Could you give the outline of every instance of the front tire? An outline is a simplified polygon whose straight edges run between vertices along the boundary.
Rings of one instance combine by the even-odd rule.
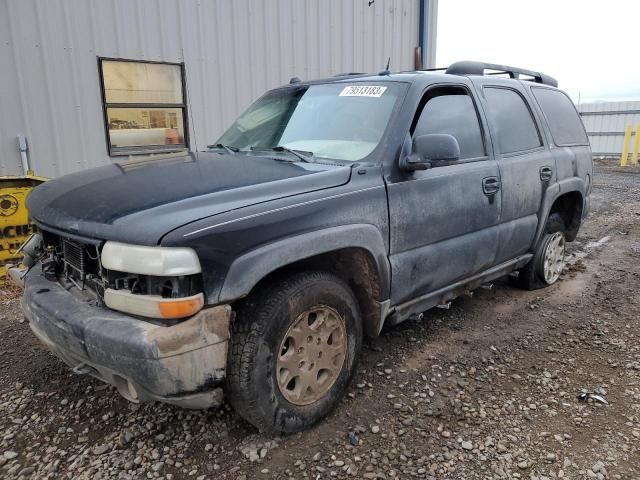
[[[557,282],[565,266],[565,251],[566,239],[565,235],[566,227],[562,218],[559,214],[555,213],[549,216],[545,228],[545,232],[536,250],[532,259],[519,273],[514,282],[519,287],[530,290],[538,289],[549,286]]]
[[[232,327],[231,343],[227,371],[227,396],[234,409],[246,420],[263,432],[294,433],[308,428],[327,415],[342,397],[355,370],[362,343],[362,326],[357,300],[348,285],[334,275],[323,272],[302,272],[260,289],[249,297],[240,307]]]

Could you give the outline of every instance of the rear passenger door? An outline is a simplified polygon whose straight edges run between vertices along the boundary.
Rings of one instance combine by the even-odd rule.
[[[493,266],[497,241],[497,227],[500,213],[499,174],[496,162],[489,156],[486,146],[485,126],[472,95],[467,86],[437,85],[426,90],[413,117],[412,125],[406,136],[409,146],[413,137],[426,134],[445,133],[456,137],[460,147],[460,160],[438,163],[428,170],[393,174],[387,177],[390,226],[390,260],[393,278],[391,295],[392,303],[397,304],[444,287]]]
[[[544,191],[555,175],[555,163],[545,144],[538,120],[530,104],[526,90],[517,81],[493,79],[482,77],[473,79],[478,90],[488,119],[495,155],[501,175],[501,195],[502,205],[496,263],[501,263],[523,254],[530,250],[536,231]]]

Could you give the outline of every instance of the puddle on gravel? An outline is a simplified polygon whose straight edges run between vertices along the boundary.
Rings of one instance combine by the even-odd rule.
[[[571,297],[580,296],[584,291],[588,284],[586,275],[581,275],[560,281],[557,286],[548,298],[549,303],[555,304],[564,303]]]

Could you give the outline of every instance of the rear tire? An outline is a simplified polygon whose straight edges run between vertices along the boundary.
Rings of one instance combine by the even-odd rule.
[[[294,433],[309,428],[329,413],[342,397],[355,370],[362,343],[362,325],[356,297],[346,283],[332,274],[321,272],[302,272],[263,287],[249,297],[239,308],[232,328],[231,343],[227,369],[226,395],[237,413],[262,432]]]
[[[512,281],[515,285],[521,288],[532,290],[543,288],[551,285],[557,282],[565,264],[565,245],[566,241],[565,236],[566,227],[560,215],[556,213],[552,213],[548,219],[545,228],[545,232],[540,241],[532,259],[526,266],[519,271],[519,275]]]

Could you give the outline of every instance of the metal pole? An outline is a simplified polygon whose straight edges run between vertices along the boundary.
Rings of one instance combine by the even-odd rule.
[[[437,14],[438,0],[419,0],[419,10],[418,15],[419,19],[418,38],[418,43],[421,53],[421,69],[435,68],[435,59],[437,32]]]
[[[415,67],[418,69],[425,69],[425,49],[424,40],[425,23],[426,19],[425,14],[425,0],[419,0],[419,14],[418,37],[418,41],[420,52],[420,65]]]
[[[636,127],[634,140],[633,145],[633,150],[631,160],[632,165],[637,165],[638,163],[638,155],[640,144],[640,125],[639,123]]]
[[[28,156],[27,151],[28,153],[28,146],[26,137],[24,135],[20,135],[16,138],[18,138],[18,145],[21,157],[23,172],[24,175],[28,175],[30,172],[30,168]]]
[[[628,162],[629,144],[630,139],[631,135],[632,127],[631,125],[627,125],[625,129],[625,133],[624,135],[622,151],[620,159],[620,166],[626,166]]]

